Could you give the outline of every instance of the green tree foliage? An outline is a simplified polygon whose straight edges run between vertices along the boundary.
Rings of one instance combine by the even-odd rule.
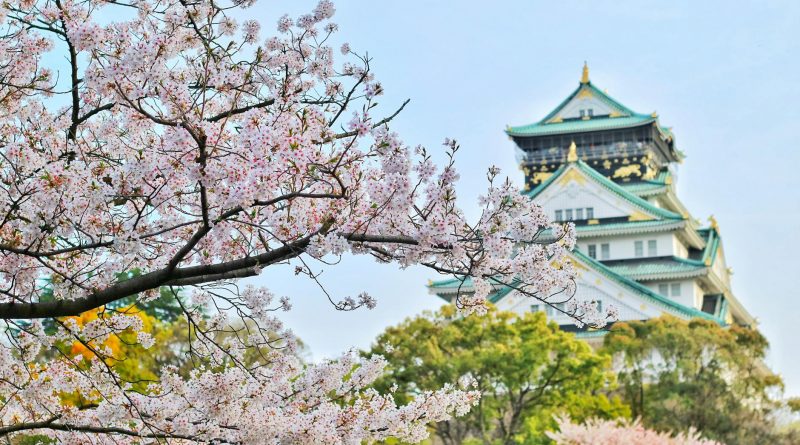
[[[696,319],[689,322],[666,316],[646,321],[615,324],[605,339],[604,351],[615,356],[621,395],[630,406],[634,417],[640,417],[646,426],[660,430],[681,431],[694,427],[707,437],[731,444],[798,443],[785,435],[778,434],[771,415],[779,405],[773,398],[783,388],[781,379],[769,371],[762,362],[769,344],[757,330],[737,326],[723,327],[711,321]]]
[[[575,339],[573,335],[560,331],[555,323],[547,323],[543,313],[516,314],[491,310],[484,316],[460,317],[450,305],[435,314],[428,314],[407,320],[380,335],[370,353],[384,355],[389,362],[388,373],[377,385],[383,390],[394,388],[398,402],[406,402],[418,393],[436,388],[469,375],[483,395],[479,404],[464,417],[432,425],[433,434],[444,444],[481,443],[490,444],[549,443],[543,432],[554,427],[553,413],[566,413],[579,420],[589,417],[613,418],[628,415],[628,409],[617,399],[608,399],[603,393],[615,379],[608,370],[609,358],[596,353],[584,342]]]

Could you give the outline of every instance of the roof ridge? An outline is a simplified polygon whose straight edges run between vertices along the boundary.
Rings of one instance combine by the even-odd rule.
[[[600,99],[604,101],[613,107],[621,109],[626,113],[632,116],[641,114],[634,111],[613,98],[604,91],[601,90],[595,86],[589,81],[586,85],[594,91],[598,95]]]
[[[597,116],[587,120],[579,119],[572,119],[564,120],[558,123],[554,122],[545,124],[537,122],[530,124],[513,127],[509,126],[504,130],[507,135],[524,137],[529,136],[538,136],[554,134],[567,134],[592,131],[601,131],[611,129],[636,127],[656,122],[657,118],[647,115],[636,114],[631,116],[611,117],[601,116]]]
[[[547,121],[551,119],[565,106],[584,88],[584,84],[580,84],[573,92],[553,109],[553,110],[540,120],[535,122],[536,125],[541,124],[543,125],[547,123]]]
[[[544,117],[535,123],[537,124],[546,125],[555,116],[574,98],[584,90],[588,90],[595,94],[597,98],[614,108],[620,111],[622,116],[639,116],[643,117],[648,116],[634,111],[613,98],[605,92],[596,87],[591,81],[584,83],[580,83],[578,87]]]
[[[689,258],[684,258],[673,255],[672,258],[676,261],[680,263],[701,267],[705,267],[705,265],[702,260],[697,260]]]
[[[557,122],[549,122],[565,108],[576,96],[580,95],[583,91],[587,91],[601,101],[607,104],[611,109],[620,114],[609,118],[615,119],[621,117],[653,118],[653,116],[645,114],[637,113],[594,85],[590,80],[586,82],[581,82],[579,86],[546,115],[541,119],[530,124],[513,127],[509,127],[506,131],[508,133],[513,133],[515,129],[527,127],[550,125]],[[604,119],[608,117],[604,115],[594,117],[594,119]]]
[[[672,261],[676,260],[679,262],[684,262],[688,264],[693,264],[697,260],[688,259],[673,255],[665,255],[661,256],[627,258],[622,258],[611,260],[600,261],[608,267],[612,267],[607,263],[614,263],[611,265],[626,264],[646,264],[658,262]]]
[[[676,213],[662,208],[657,207],[645,200],[626,190],[621,186],[598,172],[590,166],[581,160],[577,160],[576,164],[587,173],[600,183],[627,200],[636,205],[652,213],[668,219],[686,219],[681,215]]]

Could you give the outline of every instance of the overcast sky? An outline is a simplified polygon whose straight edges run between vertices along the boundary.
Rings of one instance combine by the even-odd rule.
[[[733,290],[755,317],[772,345],[768,364],[786,379],[788,394],[800,396],[800,313],[797,282],[800,269],[800,152],[797,141],[800,112],[800,1],[711,2],[681,1],[503,1],[481,2],[339,0],[334,21],[340,25],[339,37],[360,52],[369,51],[376,74],[388,92],[381,101],[386,111],[410,97],[411,103],[393,124],[408,144],[438,148],[445,137],[457,138],[462,145],[458,160],[461,177],[459,192],[463,208],[475,215],[475,199],[485,187],[485,170],[494,163],[520,185],[523,177],[516,167],[513,143],[502,133],[506,124],[518,125],[540,120],[578,85],[583,60],[588,60],[593,83],[630,108],[641,113],[659,112],[662,124],[673,127],[678,147],[687,154],[678,176],[679,196],[698,220],[714,214],[719,222],[728,264],[734,268]],[[335,311],[317,288],[284,269],[268,271],[256,281],[292,298],[294,309],[282,317],[309,346],[315,359],[333,355],[350,347],[367,347],[383,328],[443,303],[426,293],[425,283],[436,275],[419,268],[400,270],[362,258],[346,258],[340,266],[327,267],[321,278],[337,298],[366,291],[379,298],[377,309],[345,313]],[[295,15],[313,9],[314,1],[263,1],[247,14],[262,21],[264,32],[272,32],[278,16],[285,12]]]

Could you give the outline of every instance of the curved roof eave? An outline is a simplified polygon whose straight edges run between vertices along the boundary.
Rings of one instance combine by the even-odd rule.
[[[533,123],[514,127],[509,126],[505,132],[510,136],[521,137],[581,132],[633,127],[657,122],[657,116],[637,113],[614,99],[605,92],[596,87],[592,82],[587,80],[585,83],[581,82],[578,87],[542,119]],[[572,120],[557,122],[551,122],[572,100],[584,91],[609,106],[613,110],[614,116],[602,116],[594,117],[584,120]],[[663,129],[657,124],[661,133],[668,137],[668,129]]]
[[[649,288],[631,279],[618,274],[598,261],[591,258],[576,249],[572,253],[584,262],[592,266],[593,268],[607,277],[636,291],[641,295],[645,296],[652,301],[657,303],[661,306],[685,316],[702,318],[714,321],[721,325],[725,325],[724,321],[712,315],[693,308],[682,305],[667,298],[653,291]]]
[[[542,124],[538,123],[522,126],[506,128],[505,133],[512,137],[522,137],[551,136],[561,134],[568,134],[617,129],[633,128],[652,124],[658,119],[645,115],[635,115],[627,117],[602,117],[585,120],[569,120],[557,123]]]

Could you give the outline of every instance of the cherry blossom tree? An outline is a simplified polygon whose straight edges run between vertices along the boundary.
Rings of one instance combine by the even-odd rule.
[[[406,103],[389,116],[372,116],[383,88],[370,71],[370,59],[343,45],[338,52],[327,43],[338,27],[330,21],[335,7],[325,0],[306,16],[279,19],[276,37],[262,37],[258,20],[235,21],[253,0],[7,0],[0,8],[0,238],[0,313],[5,337],[0,343],[0,438],[21,434],[46,434],[66,443],[139,443],[143,440],[230,443],[356,443],[392,437],[414,442],[426,437],[425,424],[466,412],[480,394],[451,384],[398,407],[391,396],[368,388],[386,365],[382,357],[360,358],[354,352],[321,364],[304,366],[293,353],[297,343],[272,313],[290,305],[265,288],[237,285],[237,281],[277,264],[294,263],[296,274],[316,280],[314,265],[344,254],[366,254],[401,267],[420,264],[440,273],[473,279],[475,291],[458,298],[466,312],[481,310],[494,285],[502,282],[535,299],[574,290],[573,270],[566,255],[575,242],[572,227],[551,224],[543,212],[491,169],[479,219],[470,224],[456,205],[454,156],[459,145],[449,139],[444,145],[449,161],[437,167],[427,149],[409,147],[388,126]],[[140,320],[115,303],[134,295],[140,307],[166,291],[174,297],[189,328],[194,369],[187,375],[167,366],[143,391],[141,383],[128,381],[114,371],[114,363],[125,359],[106,346],[112,336],[149,347],[154,339]],[[342,311],[375,305],[373,297],[365,294],[333,302]],[[83,353],[42,356],[57,342],[79,342]],[[573,315],[599,325],[606,316],[583,309]],[[61,403],[67,394],[87,401],[80,406]],[[557,242],[539,242],[542,232],[552,231]],[[75,318],[90,309],[95,315],[83,324]]]
[[[694,430],[684,433],[673,435],[644,428],[638,421],[621,420],[617,421],[607,420],[589,420],[584,424],[575,424],[567,417],[557,419],[559,432],[548,432],[548,436],[559,445],[615,445],[619,444],[634,445],[723,445],[718,442],[701,438]]]

